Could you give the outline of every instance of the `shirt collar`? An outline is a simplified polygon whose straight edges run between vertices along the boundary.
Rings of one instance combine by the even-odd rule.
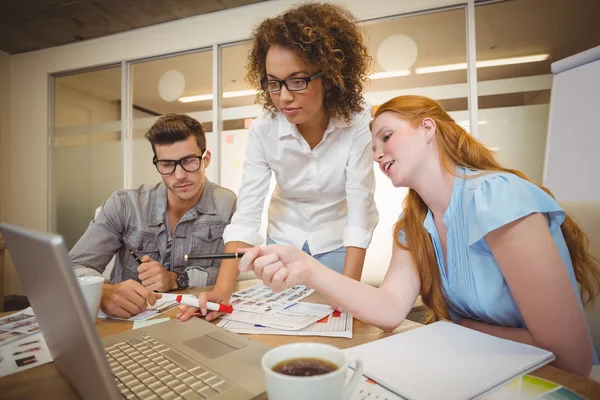
[[[281,112],[278,112],[274,117],[277,122],[277,131],[279,139],[289,136],[293,136],[299,138],[301,137],[296,125],[289,122]],[[355,125],[355,118],[351,118],[349,122],[347,122],[343,119],[339,118],[331,118],[325,131],[323,140],[332,132],[336,129],[340,129],[350,127]]]
[[[150,226],[158,226],[164,223],[166,219],[167,199],[167,188],[163,181],[157,186],[152,207],[150,219]],[[196,206],[191,209],[200,214],[205,214],[216,215],[216,206],[213,189],[210,181],[205,177],[204,189],[201,197]]]

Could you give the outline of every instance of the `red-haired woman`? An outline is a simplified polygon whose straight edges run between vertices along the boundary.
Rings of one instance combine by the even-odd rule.
[[[372,126],[375,161],[396,187],[410,187],[402,214],[394,229],[394,242],[391,263],[381,287],[376,288],[335,275],[305,254],[285,246],[270,246],[248,250],[240,262],[241,270],[253,270],[275,291],[298,284],[304,284],[314,288],[359,319],[387,330],[393,329],[402,323],[420,293],[428,311],[426,322],[444,319],[493,335],[547,349],[555,354],[557,366],[584,376],[589,374],[592,364],[598,362],[592,346],[581,303],[593,303],[599,291],[600,277],[598,262],[588,252],[587,238],[571,218],[565,214],[548,190],[532,183],[521,172],[505,168],[498,163],[493,153],[466,132],[433,99],[417,96],[400,96],[378,107]]]

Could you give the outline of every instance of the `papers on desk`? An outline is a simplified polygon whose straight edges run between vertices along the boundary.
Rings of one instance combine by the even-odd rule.
[[[583,397],[560,385],[531,375],[526,375],[515,379],[479,398],[479,400],[504,400],[508,399],[513,400],[585,400]],[[376,382],[364,376],[363,376],[350,400],[405,400],[404,398],[387,389]],[[349,381],[352,375],[347,373],[347,381]]]
[[[155,317],[160,314],[170,310],[178,306],[179,303],[171,299],[164,299],[162,298],[157,300],[153,306],[148,305],[147,309],[141,313],[127,318],[120,318],[106,315],[100,309],[98,313],[98,318],[113,319],[119,320],[136,321],[141,321],[150,319]]]
[[[502,339],[475,331],[449,322],[440,321],[423,327],[348,349],[343,350],[348,356],[361,358],[364,363],[364,375],[376,381],[381,385],[406,399],[439,399],[454,400],[471,399],[485,395],[501,385],[530,372],[554,360],[554,355],[547,351],[523,344]]]
[[[0,318],[0,377],[24,370],[53,361],[32,309],[30,307],[22,311],[12,314],[8,317]]]
[[[352,317],[346,313],[333,312],[332,308],[327,305],[297,302],[311,294],[315,291],[302,285],[298,285],[279,293],[273,293],[266,285],[258,284],[248,288],[234,293],[230,299],[235,311],[231,314],[223,316],[217,325],[235,333],[308,336],[352,337]]]
[[[276,313],[261,314],[252,312],[234,310],[233,314],[227,314],[222,316],[222,320],[230,320],[282,330],[295,331],[305,328],[330,314],[334,311],[330,306],[318,304],[306,303],[294,303],[287,306],[282,310]]]
[[[347,312],[331,312],[330,306],[316,305],[308,303],[313,306],[327,307],[330,314],[307,326],[298,330],[290,330],[273,328],[258,324],[254,324],[226,319],[222,319],[217,325],[235,333],[252,334],[286,335],[301,336],[320,336],[335,337],[352,338],[352,333],[353,319]]]
[[[363,379],[359,383],[353,394],[350,398],[350,400],[404,400],[403,398],[388,390],[380,385],[374,381],[368,378],[363,375]],[[347,383],[351,378],[352,374],[348,373],[346,376]]]
[[[32,334],[39,332],[40,328],[31,307],[6,317],[0,318],[0,347],[6,344],[25,337]]]
[[[276,313],[282,310],[291,304],[295,303],[311,294],[315,291],[303,285],[298,285],[281,292],[277,293],[272,292],[271,289],[263,284],[258,284],[231,294],[231,303],[235,311],[242,311],[263,314]]]

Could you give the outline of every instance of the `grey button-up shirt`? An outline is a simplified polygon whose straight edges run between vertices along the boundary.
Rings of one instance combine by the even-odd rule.
[[[138,264],[129,252],[130,247],[141,259],[145,254],[164,265],[168,265],[169,270],[179,272],[186,271],[190,279],[190,286],[198,286],[211,285],[215,283],[221,260],[205,260],[184,262],[184,254],[193,255],[218,253],[223,251],[224,245],[222,234],[225,227],[230,221],[235,209],[236,195],[231,191],[211,182],[206,179],[203,195],[197,204],[184,215],[176,226],[172,235],[171,252],[167,254],[168,235],[166,218],[167,200],[167,189],[163,182],[156,185],[143,185],[137,189],[115,191],[104,204],[96,219],[91,222],[86,231],[68,254],[77,276],[93,275],[101,276],[113,256],[115,257],[115,264],[110,277],[110,283],[118,283],[131,279],[139,281],[137,272]]]

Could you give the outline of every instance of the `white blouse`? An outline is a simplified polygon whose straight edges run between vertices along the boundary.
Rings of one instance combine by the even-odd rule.
[[[258,246],[265,240],[259,233],[264,202],[269,190],[271,171],[275,174],[277,183],[270,202],[268,216],[268,234],[276,243],[293,245],[299,248],[307,241],[312,254],[319,254],[345,246],[352,246],[366,249],[369,245],[379,217],[374,200],[375,180],[369,123],[371,118],[370,107],[365,105],[364,111],[354,115],[350,122],[331,119],[320,143],[312,150],[295,125],[288,122],[283,114],[277,113],[273,116],[268,112],[255,120],[250,128],[243,169],[243,181],[239,192],[236,212],[223,234],[224,242],[239,241]]]

